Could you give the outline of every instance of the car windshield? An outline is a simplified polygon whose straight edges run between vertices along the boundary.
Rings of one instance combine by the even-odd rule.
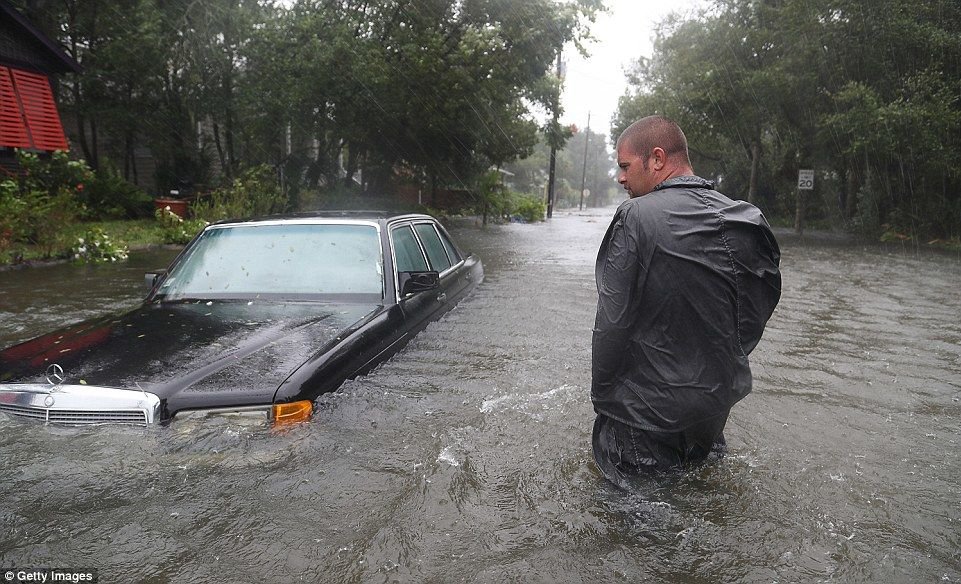
[[[307,300],[332,298],[347,301],[379,301],[384,295],[383,263],[379,235],[374,225],[274,223],[216,226],[206,229],[174,266],[158,291],[156,298],[161,300],[278,298]]]

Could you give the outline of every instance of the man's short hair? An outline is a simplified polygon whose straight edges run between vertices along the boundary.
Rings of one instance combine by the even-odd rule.
[[[617,148],[626,143],[636,155],[640,156],[646,161],[651,155],[653,148],[660,147],[669,155],[676,154],[681,154],[685,162],[690,163],[687,140],[683,132],[676,122],[666,117],[658,115],[652,115],[640,119],[633,123],[621,133],[617,141]]]

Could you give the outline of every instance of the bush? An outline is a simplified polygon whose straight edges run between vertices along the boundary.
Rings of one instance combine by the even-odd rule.
[[[119,219],[149,217],[151,212],[152,204],[152,198],[141,189],[132,184],[125,179],[112,167],[106,166],[99,170],[78,194],[78,198],[84,209],[83,214],[86,219]]]
[[[17,183],[11,179],[0,181],[0,253],[5,252],[16,241],[22,240],[25,236],[25,218],[26,204],[19,195],[19,189]]]
[[[477,183],[477,189],[481,199],[480,204],[482,208],[475,210],[484,215],[486,221],[487,217],[492,217],[496,220],[521,220],[525,222],[543,221],[546,214],[546,202],[536,195],[528,195],[517,193],[506,188],[501,182],[499,173],[492,171],[482,176]]]
[[[285,211],[286,199],[281,190],[272,167],[268,165],[260,165],[247,170],[229,186],[214,191],[205,198],[191,205],[191,212],[194,217],[211,222],[226,219],[235,219],[266,215]]]
[[[175,213],[168,206],[155,211],[155,217],[160,224],[162,229],[162,235],[164,243],[171,244],[178,244],[182,245],[187,243],[201,230],[210,223],[198,218],[185,220]]]
[[[512,198],[512,209],[510,213],[512,217],[519,217],[528,222],[544,221],[546,215],[547,205],[543,199],[534,195],[527,195],[515,194]]]
[[[74,259],[81,262],[92,263],[113,262],[119,260],[126,260],[128,256],[128,250],[126,246],[114,243],[102,228],[94,227],[87,230],[84,236],[78,239],[76,244],[71,251]]]
[[[34,244],[41,250],[43,257],[51,257],[55,251],[69,247],[63,239],[63,227],[75,220],[81,208],[77,200],[77,195],[94,176],[84,162],[70,160],[64,152],[55,152],[48,158],[41,159],[38,155],[18,150],[17,156],[22,172],[20,176],[5,180],[0,187],[0,204],[4,213],[2,232],[9,242],[17,241]]]

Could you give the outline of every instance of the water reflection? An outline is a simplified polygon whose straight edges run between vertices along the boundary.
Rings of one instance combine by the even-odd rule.
[[[784,237],[784,297],[754,357],[755,389],[733,412],[726,432],[731,455],[687,472],[640,479],[630,492],[603,481],[590,458],[590,333],[594,311],[593,258],[612,210],[602,212],[558,213],[549,225],[456,226],[455,239],[484,257],[488,280],[475,293],[372,374],[320,399],[313,421],[282,433],[221,422],[142,429],[44,427],[0,418],[0,523],[0,564],[9,565],[71,565],[97,567],[104,581],[527,581],[560,582],[642,580],[670,582],[957,581],[961,578],[961,462],[959,456],[961,377],[961,265],[955,257]],[[126,284],[104,283],[103,271],[68,268],[0,274],[5,340],[140,298],[142,270],[167,264],[155,257],[117,268]],[[62,290],[94,290],[81,301]]]
[[[115,263],[95,264],[56,263],[38,267],[5,269],[0,272],[0,346],[4,347],[71,323],[117,310],[125,310],[135,306],[145,297],[144,273],[150,270],[163,269],[172,261],[178,250],[166,248],[132,253],[128,261]]]

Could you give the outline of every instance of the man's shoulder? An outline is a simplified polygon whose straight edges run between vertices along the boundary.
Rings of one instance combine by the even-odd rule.
[[[655,193],[650,193],[643,196],[631,198],[623,202],[619,205],[615,215],[625,222],[637,222],[642,221],[650,217],[650,210],[662,205],[662,202],[657,201],[657,197],[650,197]]]

